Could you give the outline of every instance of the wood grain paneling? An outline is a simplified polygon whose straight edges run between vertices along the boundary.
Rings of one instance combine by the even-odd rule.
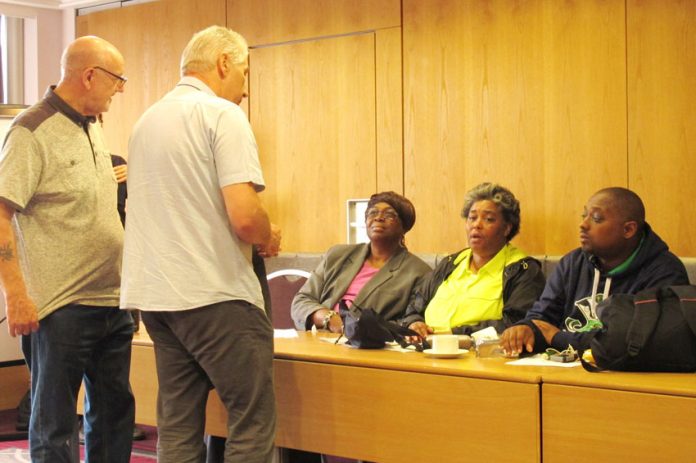
[[[107,142],[112,152],[127,156],[127,145],[133,125],[144,111],[174,86],[179,78],[179,65],[181,52],[194,33],[210,25],[225,23],[225,0],[207,0],[203,2],[191,0],[165,0],[98,12],[77,17],[76,36],[94,34],[112,42],[123,54],[125,61],[125,73],[129,79],[124,92],[115,96],[109,112],[104,115]]]
[[[460,216],[465,191],[484,181],[499,182],[512,190],[522,202],[523,220],[522,235],[515,241],[529,252],[542,252],[545,232],[543,225],[544,160],[543,155],[543,47],[542,10],[540,2],[497,1],[492,2],[444,0],[404,0],[404,104],[405,194],[415,203],[419,222],[409,238],[414,250],[422,252],[450,252],[466,245],[464,223]]]
[[[544,191],[529,199],[544,202],[545,254],[562,254],[578,246],[578,228],[583,207],[590,195],[601,188],[609,186],[627,186],[626,72],[625,59],[625,9],[623,0],[577,0],[543,2],[545,7],[544,60]]]
[[[677,254],[684,256],[696,256],[696,210],[693,205],[696,197],[696,183],[693,178],[696,168],[696,46],[696,2],[668,0],[630,0],[628,4],[627,23],[629,177],[629,186],[640,194],[645,203],[648,221]]]
[[[227,25],[245,36],[250,46],[270,44],[328,36],[400,26],[400,0],[227,0]]]
[[[696,255],[696,218],[689,207],[696,190],[688,175],[696,166],[692,150],[696,142],[695,69],[696,2],[681,0],[402,0],[260,0],[252,2],[237,0],[165,0],[77,17],[77,35],[95,33],[112,41],[123,51],[130,80],[124,95],[117,95],[106,119],[107,140],[114,151],[125,155],[130,129],[143,110],[167,91],[178,78],[179,53],[192,33],[208,25],[223,22],[246,36],[252,46],[251,118],[259,139],[270,192],[265,195],[277,222],[285,229],[285,251],[322,251],[330,244],[344,241],[344,197],[363,196],[384,188],[404,192],[417,205],[418,223],[408,237],[410,249],[419,252],[448,252],[465,245],[464,224],[459,215],[464,192],[482,181],[497,181],[509,187],[522,200],[523,228],[515,243],[530,253],[557,255],[576,247],[579,215],[588,197],[599,188],[612,185],[628,186],[644,197],[650,222],[679,255]],[[353,50],[331,44],[359,37],[367,41]],[[349,64],[353,52],[358,60]]]
[[[375,31],[376,73],[376,123],[377,159],[377,191],[386,191],[391,190],[403,194],[403,131],[402,80],[401,27]]]
[[[496,181],[510,188],[521,200],[523,215],[522,233],[516,242],[529,253],[561,254],[576,246],[578,215],[591,192],[608,185],[626,185],[627,176],[624,8],[621,1],[508,1],[404,0],[404,99],[405,193],[415,201],[421,222],[412,239],[415,249],[425,252],[453,250],[465,244],[463,222],[457,217],[465,191],[483,181]]]
[[[271,217],[283,230],[283,249],[322,252],[332,245],[346,241],[345,201],[350,198],[361,198],[371,195],[376,187],[375,94],[375,33],[367,33],[342,37],[252,49],[250,56],[250,117],[257,139],[265,178],[268,188],[263,197]]]
[[[681,462],[692,461],[696,451],[696,442],[693,438],[693,431],[696,426],[696,399],[683,397],[570,386],[543,384],[542,391],[543,462],[547,463],[590,462]]]

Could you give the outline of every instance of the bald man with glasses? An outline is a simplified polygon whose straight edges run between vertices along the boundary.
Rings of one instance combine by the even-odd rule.
[[[134,401],[128,382],[133,322],[129,313],[118,309],[123,231],[116,205],[117,180],[96,117],[108,110],[114,95],[124,90],[124,59],[112,44],[98,37],[89,36],[77,39],[64,50],[61,62],[62,76],[58,85],[50,87],[42,100],[19,115],[13,122],[0,154],[0,283],[5,297],[10,336],[31,335],[31,339],[32,409],[29,431],[32,462],[60,463],[77,461],[78,450],[74,432],[77,423],[76,404],[80,385],[84,380],[86,396],[84,424],[87,462],[127,463],[130,459],[132,433],[134,422]]]

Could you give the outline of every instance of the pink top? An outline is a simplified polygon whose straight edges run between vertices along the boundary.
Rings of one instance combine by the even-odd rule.
[[[334,307],[334,309],[338,313],[340,300],[346,300],[348,307],[350,307],[359,293],[362,289],[376,273],[380,270],[371,266],[365,261],[359,272],[356,275],[347,289],[344,295],[339,300]]]

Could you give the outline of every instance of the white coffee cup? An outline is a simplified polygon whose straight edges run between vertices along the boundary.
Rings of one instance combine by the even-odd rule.
[[[441,335],[432,335],[432,351],[437,354],[457,354],[459,351],[459,339],[457,335],[448,335],[445,334]]]

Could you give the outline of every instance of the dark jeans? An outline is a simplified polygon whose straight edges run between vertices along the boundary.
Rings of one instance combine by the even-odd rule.
[[[73,461],[75,451],[74,434],[77,424],[76,405],[80,383],[85,382],[85,419],[86,463],[127,463],[130,459],[135,406],[129,383],[130,360],[133,326],[130,314],[117,308],[87,306],[71,304],[57,310],[40,321],[40,329],[31,335],[31,354],[32,410],[29,431],[32,462],[60,463]]]

